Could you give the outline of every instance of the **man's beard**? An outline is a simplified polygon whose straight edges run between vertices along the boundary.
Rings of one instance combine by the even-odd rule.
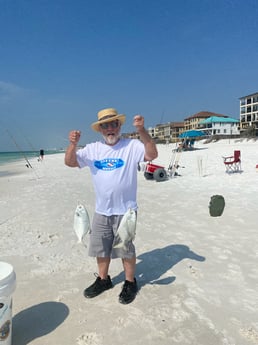
[[[105,141],[108,145],[114,145],[118,142],[119,138],[119,134],[115,134],[113,135],[103,135],[103,137]]]

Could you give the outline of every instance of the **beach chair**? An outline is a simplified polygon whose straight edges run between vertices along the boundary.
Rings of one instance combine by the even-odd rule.
[[[235,150],[233,156],[225,157],[223,157],[225,168],[226,166],[226,172],[240,172],[241,170],[241,151],[239,150]]]

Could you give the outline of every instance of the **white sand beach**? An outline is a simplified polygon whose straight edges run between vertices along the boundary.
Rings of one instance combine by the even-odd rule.
[[[26,168],[24,161],[0,166],[0,260],[12,264],[17,276],[17,286],[13,296],[13,345],[112,345],[116,344],[137,345],[165,345],[169,344],[192,345],[245,345],[258,344],[258,215],[257,211],[258,197],[258,141],[230,139],[207,144],[202,141],[197,142],[194,151],[181,152],[177,177],[161,182],[145,179],[142,172],[138,172],[138,222],[135,243],[137,251],[137,269],[136,276],[140,289],[135,301],[128,305],[121,305],[118,301],[124,278],[120,259],[113,260],[109,271],[115,287],[93,299],[84,299],[82,290],[95,280],[96,264],[94,259],[87,256],[87,248],[77,242],[77,238],[73,230],[73,215],[78,202],[84,203],[91,218],[94,211],[94,195],[89,169],[68,168],[64,164],[64,154],[47,155],[42,162],[32,161],[33,169]],[[241,150],[242,172],[229,174],[225,172],[222,156],[229,156],[237,149]],[[226,205],[222,217],[211,217],[208,208],[211,196],[217,194],[224,195]],[[158,145],[159,156],[155,163],[168,167],[175,145]]]

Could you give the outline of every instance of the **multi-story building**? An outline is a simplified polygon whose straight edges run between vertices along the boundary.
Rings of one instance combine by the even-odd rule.
[[[152,138],[156,138],[158,136],[157,132],[158,134],[158,127],[156,126],[157,127],[152,127],[148,128],[148,132],[149,134]]]
[[[211,136],[230,137],[235,136],[239,136],[239,120],[233,119],[235,118],[225,117],[221,117],[213,116],[199,122],[199,128],[207,134],[205,135]]]
[[[121,137],[125,138],[138,139],[139,139],[139,133],[137,132],[133,132],[131,133],[123,133],[122,132]]]
[[[240,134],[241,136],[245,136],[246,134],[255,136],[258,136],[258,92],[251,94],[240,98]]]
[[[158,141],[163,142],[171,142],[173,143],[178,141],[178,137],[180,133],[184,131],[184,123],[182,122],[168,122],[170,123],[156,125],[156,127],[148,129],[150,135]]]
[[[184,122],[172,122],[171,125],[171,142],[173,143],[178,142],[179,138],[179,135],[183,132],[184,132],[185,128],[184,130]]]
[[[213,113],[214,112],[205,111],[201,111],[189,117],[184,119],[184,127],[186,131],[188,130],[192,130],[198,128],[198,126],[199,122],[204,120],[208,118],[213,116],[226,118],[229,116]]]

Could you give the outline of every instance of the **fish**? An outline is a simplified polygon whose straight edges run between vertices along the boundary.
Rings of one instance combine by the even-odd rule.
[[[113,248],[119,248],[128,249],[128,244],[135,239],[136,231],[136,212],[132,209],[128,209],[126,213],[123,216],[120,223],[116,234],[114,240],[113,244]]]
[[[74,216],[74,221],[73,228],[78,238],[78,242],[80,243],[82,242],[84,237],[89,233],[91,228],[90,225],[90,220],[88,212],[86,208],[82,204],[78,204],[75,211]]]

